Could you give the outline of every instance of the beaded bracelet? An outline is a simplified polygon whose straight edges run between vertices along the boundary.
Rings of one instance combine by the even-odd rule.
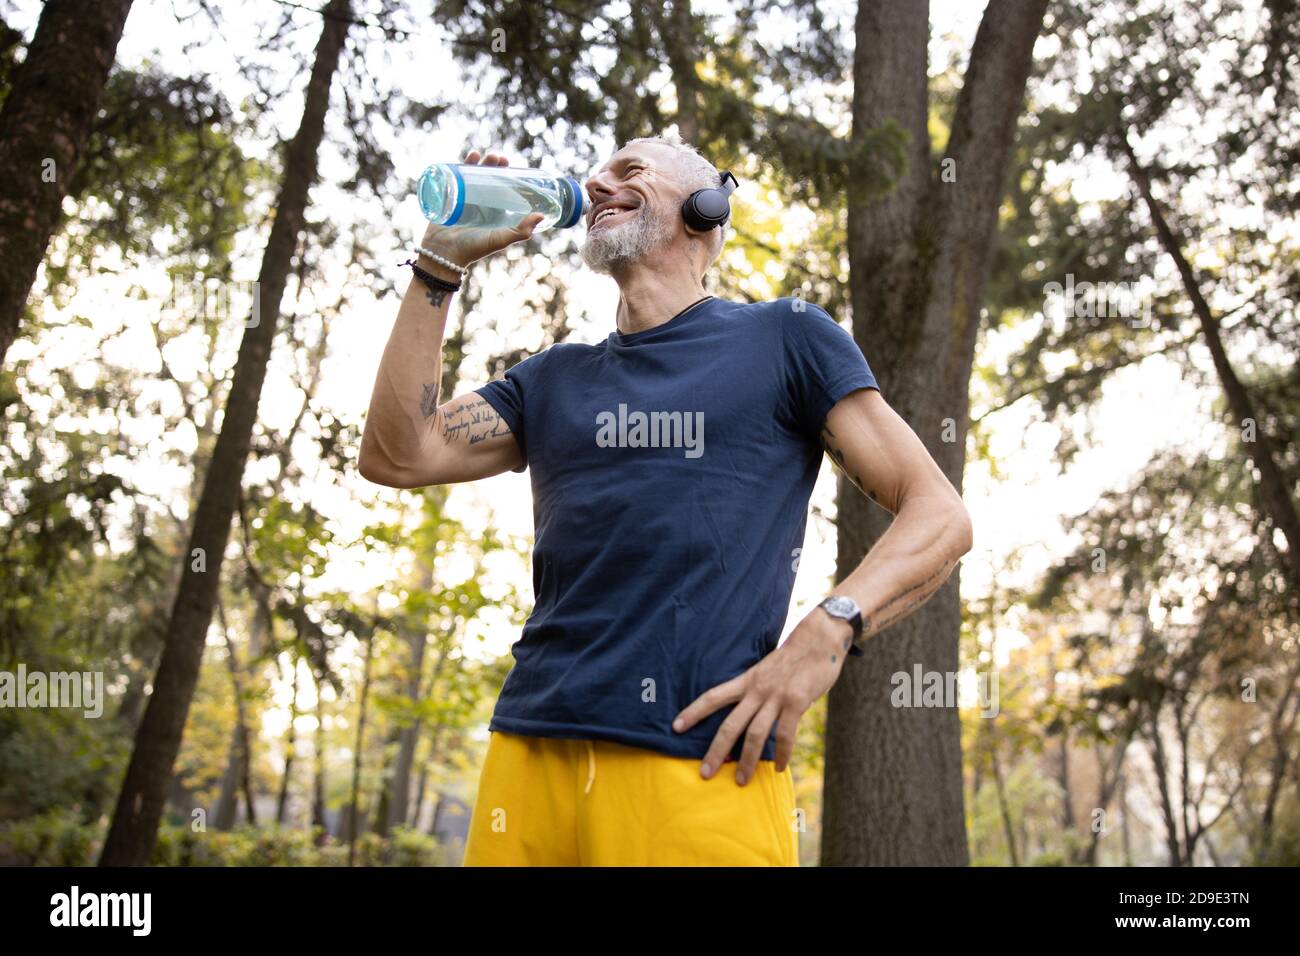
[[[458,273],[462,276],[467,275],[467,268],[460,265],[424,247],[416,246],[415,251],[425,256],[435,262]]]
[[[461,287],[461,283],[452,283],[435,276],[420,267],[412,260],[408,259],[400,265],[405,266],[410,266],[416,276],[431,290],[435,291],[452,292],[458,291]]]

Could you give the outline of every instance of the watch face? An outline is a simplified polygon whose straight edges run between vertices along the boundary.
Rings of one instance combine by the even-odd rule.
[[[859,612],[855,604],[851,599],[841,596],[834,596],[825,600],[822,606],[830,613],[835,616],[847,619]]]

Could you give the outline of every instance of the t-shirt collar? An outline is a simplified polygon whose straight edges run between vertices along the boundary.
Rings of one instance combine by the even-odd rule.
[[[672,327],[676,328],[686,316],[695,314],[703,304],[712,301],[717,297],[710,295],[706,295],[687,306],[665,322],[650,328],[631,333],[624,333],[618,330],[611,333],[611,341],[621,345],[635,344],[644,338]]]

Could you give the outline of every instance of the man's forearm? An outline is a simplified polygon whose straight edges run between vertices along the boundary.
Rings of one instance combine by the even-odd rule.
[[[831,593],[851,597],[862,611],[864,638],[876,633],[916,610],[943,585],[962,556],[970,547],[969,520],[961,504],[926,498],[915,498],[908,501],[899,511],[890,526],[859,564]]]
[[[386,466],[407,467],[418,460],[427,442],[438,440],[432,421],[439,403],[442,362],[442,348],[452,293],[430,288],[413,276],[404,295],[378,370],[362,441],[361,454],[363,458]],[[421,255],[417,261],[421,268],[447,281],[458,281],[460,276]]]

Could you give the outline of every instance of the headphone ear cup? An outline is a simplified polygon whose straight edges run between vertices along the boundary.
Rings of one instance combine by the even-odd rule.
[[[704,231],[723,225],[729,220],[730,208],[728,195],[722,189],[703,189],[697,191],[687,198],[682,207],[683,218],[687,225],[697,230]]]

